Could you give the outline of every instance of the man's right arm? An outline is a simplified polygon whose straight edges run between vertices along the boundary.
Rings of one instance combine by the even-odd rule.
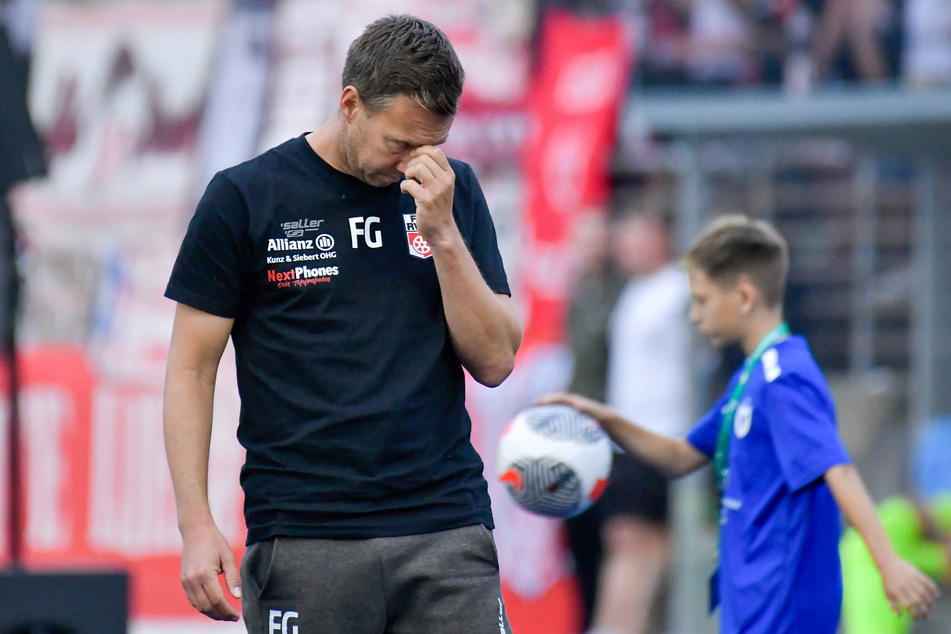
[[[671,478],[682,477],[704,466],[709,460],[708,456],[683,439],[675,439],[649,431],[619,415],[616,411],[601,403],[579,395],[562,393],[549,395],[537,400],[535,404],[565,404],[596,420],[608,435],[626,450],[647,462]]]
[[[219,362],[231,331],[233,320],[212,315],[179,303],[175,315],[166,373],[164,400],[164,434],[167,457],[175,494],[179,527],[183,540],[181,581],[189,600],[196,609],[214,619],[236,621],[240,616],[225,599],[218,581],[218,574],[224,574],[229,589],[235,597],[240,597],[240,580],[230,546],[216,526],[210,510],[207,492],[208,469],[215,383]]]

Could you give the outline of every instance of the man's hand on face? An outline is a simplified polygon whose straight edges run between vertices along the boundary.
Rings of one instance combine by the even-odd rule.
[[[452,212],[455,175],[444,153],[439,148],[432,146],[422,146],[412,151],[404,174],[406,178],[400,183],[401,191],[412,196],[416,200],[417,226],[421,236],[432,245],[456,230]]]

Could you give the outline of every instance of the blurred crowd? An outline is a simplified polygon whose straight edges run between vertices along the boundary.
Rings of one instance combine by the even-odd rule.
[[[951,4],[945,0],[542,0],[546,8],[562,8],[578,13],[615,13],[626,17],[637,53],[635,85],[643,87],[709,87],[782,86],[793,92],[804,92],[816,86],[834,86],[853,82],[872,83],[898,82],[918,88],[951,83]]]

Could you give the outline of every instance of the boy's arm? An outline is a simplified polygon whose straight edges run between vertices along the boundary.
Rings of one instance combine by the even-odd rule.
[[[885,593],[894,611],[900,616],[902,606],[916,619],[926,617],[931,610],[934,600],[940,594],[937,586],[933,581],[897,555],[880,521],[875,507],[860,477],[852,465],[840,464],[829,469],[823,476],[845,517],[863,538],[881,575]]]
[[[685,440],[672,438],[651,432],[624,418],[607,406],[591,399],[575,394],[558,393],[545,396],[537,400],[535,404],[565,404],[596,420],[610,437],[628,451],[638,456],[671,478],[676,478],[689,474],[709,462],[709,458]]]

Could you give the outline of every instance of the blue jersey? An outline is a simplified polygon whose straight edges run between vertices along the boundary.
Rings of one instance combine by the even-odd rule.
[[[802,337],[790,337],[766,351],[753,369],[734,416],[729,452],[729,471],[721,503],[719,596],[722,634],[833,634],[837,628],[842,598],[841,570],[838,551],[840,524],[838,507],[822,477],[831,466],[851,462],[836,429],[834,407],[829,388]],[[688,435],[688,442],[712,458],[722,420],[722,411],[739,377],[740,370],[732,378],[725,394]]]

